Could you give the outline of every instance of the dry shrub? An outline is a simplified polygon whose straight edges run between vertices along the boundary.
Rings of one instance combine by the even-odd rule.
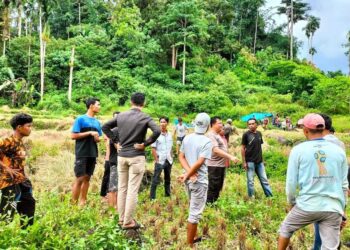
[[[261,231],[261,226],[260,222],[256,219],[254,219],[252,223],[252,234],[255,235],[259,234]]]
[[[217,249],[224,249],[226,244],[227,238],[227,234],[226,230],[227,226],[225,220],[223,218],[219,218],[218,221],[219,229],[218,227],[217,236]]]
[[[154,226],[156,222],[157,218],[156,220],[156,217],[151,217],[149,220],[149,225]]]
[[[169,202],[167,204],[167,213],[168,211],[171,215],[173,213],[174,205],[174,204],[173,200],[169,200]]]
[[[170,232],[170,236],[171,235],[174,242],[177,242],[178,241],[179,233],[178,227],[179,226],[175,225],[171,228]]]
[[[206,223],[203,228],[202,231],[202,235],[208,237],[209,237],[209,227],[208,223]]]
[[[243,225],[240,227],[240,231],[238,236],[239,240],[239,245],[240,249],[245,249],[246,242],[247,236],[246,228],[245,225]]]
[[[159,216],[161,215],[161,208],[159,203],[154,203],[154,210],[156,215]]]
[[[155,241],[159,243],[159,241],[160,243],[162,239],[161,235],[162,237],[162,229],[164,225],[164,220],[161,220],[161,219],[157,221],[155,225],[153,233]]]
[[[184,214],[181,214],[180,218],[179,219],[179,224],[178,222],[179,226],[179,227],[183,227],[185,222]]]
[[[67,193],[71,191],[71,186],[75,179],[74,169],[74,165],[75,157],[74,152],[62,150],[55,156],[44,155],[38,158],[33,165],[37,169],[35,174],[29,176],[36,188],[40,188],[42,190],[49,190],[55,192],[63,193]],[[90,192],[98,192],[100,188],[100,184],[102,177],[104,171],[101,163],[97,163],[94,174],[90,182]]]

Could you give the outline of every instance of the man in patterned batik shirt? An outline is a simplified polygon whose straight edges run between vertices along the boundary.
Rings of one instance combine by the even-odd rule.
[[[32,225],[34,220],[35,206],[35,201],[32,195],[32,185],[25,175],[24,170],[26,154],[26,150],[22,140],[25,137],[30,135],[32,126],[32,117],[29,115],[21,113],[16,115],[11,119],[10,123],[13,129],[13,134],[6,138],[0,139],[0,189],[1,193],[0,208],[0,219],[5,219],[11,221],[16,210],[22,217],[22,221],[21,219],[22,226]],[[28,221],[28,224],[24,224],[25,221]],[[23,219],[27,216],[28,220]]]

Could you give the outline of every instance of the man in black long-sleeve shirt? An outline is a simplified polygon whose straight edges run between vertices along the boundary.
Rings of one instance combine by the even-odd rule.
[[[120,150],[118,153],[118,201],[119,223],[125,229],[136,229],[141,226],[132,218],[135,210],[138,196],[138,192],[145,170],[146,162],[144,148],[154,143],[160,134],[160,129],[152,119],[152,118],[141,111],[144,106],[145,100],[145,95],[141,93],[134,93],[131,97],[131,102],[132,108],[128,111],[120,113],[117,117],[109,121],[103,125],[102,129],[105,134],[109,138],[115,143],[119,142],[120,146]],[[147,139],[145,139],[148,127],[152,130],[153,134]],[[118,135],[113,134],[111,130],[115,127],[118,127]],[[119,141],[116,140],[119,136]]]

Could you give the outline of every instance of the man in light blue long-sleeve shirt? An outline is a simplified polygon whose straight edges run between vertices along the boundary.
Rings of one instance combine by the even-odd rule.
[[[309,114],[304,117],[304,126],[303,131],[308,141],[300,144],[293,148],[290,155],[288,165],[286,185],[287,201],[293,207],[281,225],[279,232],[278,249],[286,249],[289,243],[290,238],[294,232],[303,227],[318,221],[321,237],[323,244],[321,249],[336,249],[339,244],[340,226],[345,208],[348,185],[347,176],[348,168],[345,153],[332,143],[323,139],[322,133],[325,126],[324,118],[317,114]]]
[[[327,141],[331,142],[335,145],[339,146],[342,150],[346,151],[345,146],[345,144],[341,141],[332,133],[331,134],[332,124],[332,118],[325,114],[320,114],[324,120],[325,122],[325,128],[323,132],[323,138]],[[318,223],[315,223],[314,226],[315,232],[315,236],[314,245],[312,249],[313,250],[320,250],[322,245],[322,243],[319,231],[319,227]],[[337,248],[340,249],[340,246]],[[343,225],[342,224],[341,229]]]

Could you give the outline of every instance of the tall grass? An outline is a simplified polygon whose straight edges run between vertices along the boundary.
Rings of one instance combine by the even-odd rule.
[[[164,197],[164,189],[162,184],[158,186],[156,201],[149,201],[149,187],[140,193],[138,207],[136,211],[136,220],[140,221],[144,226],[142,230],[141,244],[129,239],[117,226],[118,217],[115,211],[111,210],[100,201],[99,192],[100,184],[103,172],[103,160],[104,147],[102,142],[100,146],[100,154],[94,175],[91,181],[90,191],[87,206],[83,208],[71,205],[69,201],[70,197],[71,185],[75,178],[73,170],[74,158],[74,141],[69,139],[70,131],[36,130],[26,141],[31,151],[29,161],[31,167],[27,174],[34,184],[34,195],[37,201],[36,223],[27,230],[20,230],[18,216],[10,225],[0,221],[0,249],[186,249],[186,233],[188,210],[188,198],[182,184],[177,183],[176,178],[182,171],[178,163],[173,166],[172,175],[172,198]],[[263,132],[265,144],[264,151],[266,166],[274,197],[269,199],[265,198],[259,182],[255,179],[256,196],[254,200],[248,199],[245,173],[241,166],[232,166],[227,172],[224,188],[217,203],[206,208],[199,226],[199,235],[203,235],[205,240],[199,244],[199,249],[276,249],[277,230],[286,214],[285,182],[284,182],[287,158],[292,145],[303,139],[303,135],[299,132],[286,132],[277,130]],[[293,249],[308,249],[312,246],[313,230],[311,225],[300,231],[293,236],[292,241]],[[230,151],[240,156],[240,136],[233,136],[230,145]],[[350,230],[346,228],[342,234],[342,241],[350,240]],[[286,145],[279,144],[278,137],[282,137],[287,141]],[[1,131],[1,135],[9,134],[11,130]],[[153,164],[149,162],[147,168],[153,171]],[[347,135],[342,133],[342,139],[347,140]],[[243,130],[238,130],[241,136]]]

